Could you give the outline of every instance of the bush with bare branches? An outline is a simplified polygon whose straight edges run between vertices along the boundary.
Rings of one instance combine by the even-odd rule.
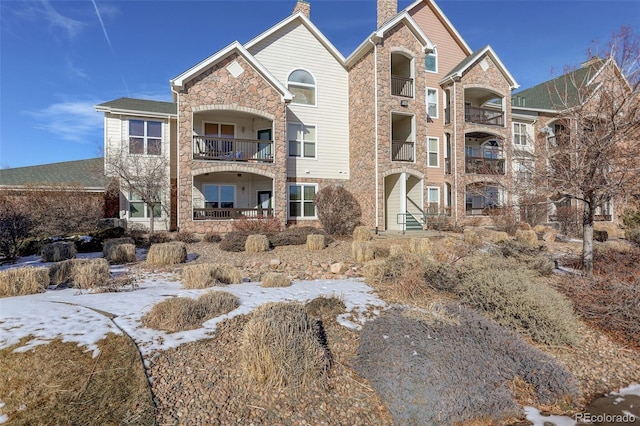
[[[319,191],[316,195],[314,200],[316,205],[318,218],[326,232],[332,235],[350,235],[356,226],[360,223],[361,215],[361,209],[358,201],[348,190],[341,186],[327,186]]]
[[[5,196],[0,199],[0,256],[3,256],[10,261],[15,262],[22,244],[30,235],[33,225],[32,217],[26,206],[15,200],[11,200]]]

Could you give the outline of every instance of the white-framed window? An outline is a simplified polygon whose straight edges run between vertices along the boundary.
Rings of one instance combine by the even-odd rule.
[[[129,154],[150,155],[161,155],[162,151],[162,122],[146,120],[130,119],[129,122]]]
[[[435,215],[439,214],[440,206],[440,187],[427,187],[427,215]]]
[[[314,199],[316,194],[318,185],[316,184],[289,184],[288,189],[288,218],[301,218],[314,219],[317,217]]]
[[[312,125],[306,125],[302,123],[289,123],[287,127],[288,147],[289,157],[312,158],[316,158],[316,127]]]
[[[134,219],[146,219],[151,217],[151,208],[143,201],[141,196],[137,192],[131,191],[129,194],[129,218]],[[160,203],[153,206],[153,217],[158,218],[162,216],[162,207]]]
[[[427,72],[437,73],[437,55],[435,47],[431,52],[426,55],[425,60],[425,68]]]
[[[215,184],[203,184],[203,193],[205,200],[205,208],[235,208],[236,189],[235,185]]]
[[[516,177],[519,183],[526,184],[531,184],[533,181],[533,162],[525,160],[516,160],[514,166],[514,172],[516,173]]]
[[[439,167],[439,139],[436,137],[427,137],[427,167]]]
[[[437,89],[433,88],[427,88],[426,91],[427,113],[430,118],[438,118],[438,93]]]
[[[298,104],[316,106],[316,82],[313,76],[308,71],[300,69],[298,69],[291,72],[287,80],[287,88],[294,96],[291,102],[294,104]]]
[[[519,123],[513,122],[513,128],[514,144],[523,146],[527,144],[527,124],[523,123]]]

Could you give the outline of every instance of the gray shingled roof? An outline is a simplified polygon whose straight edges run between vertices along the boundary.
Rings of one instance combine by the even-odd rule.
[[[599,59],[573,71],[564,74],[554,79],[549,80],[532,87],[513,94],[512,97],[512,106],[515,108],[526,108],[548,110],[559,110],[577,105],[579,97],[578,92],[579,88],[583,88],[602,67],[607,61],[603,59]]]
[[[120,110],[145,112],[165,114],[177,114],[177,104],[172,102],[168,102],[148,100],[123,97],[121,98],[96,105],[96,108],[100,107],[103,108],[110,108]]]
[[[99,189],[104,189],[108,178],[104,177],[104,157],[97,158],[72,161],[6,169],[0,170],[0,187],[8,186],[10,187],[28,185],[42,186],[59,184],[62,185],[79,185],[86,188]]]

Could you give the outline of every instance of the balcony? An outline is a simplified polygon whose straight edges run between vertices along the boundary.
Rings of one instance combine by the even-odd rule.
[[[414,141],[398,141],[394,140],[392,143],[392,161],[414,162]]]
[[[391,75],[391,91],[392,95],[410,98],[413,98],[414,94],[414,87],[413,78],[396,75]]]
[[[451,173],[451,159],[449,158],[445,158],[444,160],[445,170],[445,174],[450,175]]]
[[[466,105],[465,108],[465,122],[485,125],[496,126],[504,127],[504,112],[493,109],[474,107]]]
[[[260,219],[269,216],[273,216],[274,212],[272,208],[193,208],[193,216],[194,220],[225,220],[245,218],[254,219]]]
[[[471,158],[467,157],[465,160],[465,173],[473,174],[505,175],[505,163],[504,159],[493,159],[475,158]]]
[[[260,140],[242,139],[219,137],[193,136],[193,160],[223,161],[250,162],[273,163],[273,141],[267,140]]]

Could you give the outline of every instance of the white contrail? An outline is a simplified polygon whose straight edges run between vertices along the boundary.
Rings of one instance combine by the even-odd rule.
[[[98,18],[102,28],[104,35],[109,46],[112,51],[114,51],[113,50],[107,31],[100,13],[95,0],[91,0],[93,4]]]

